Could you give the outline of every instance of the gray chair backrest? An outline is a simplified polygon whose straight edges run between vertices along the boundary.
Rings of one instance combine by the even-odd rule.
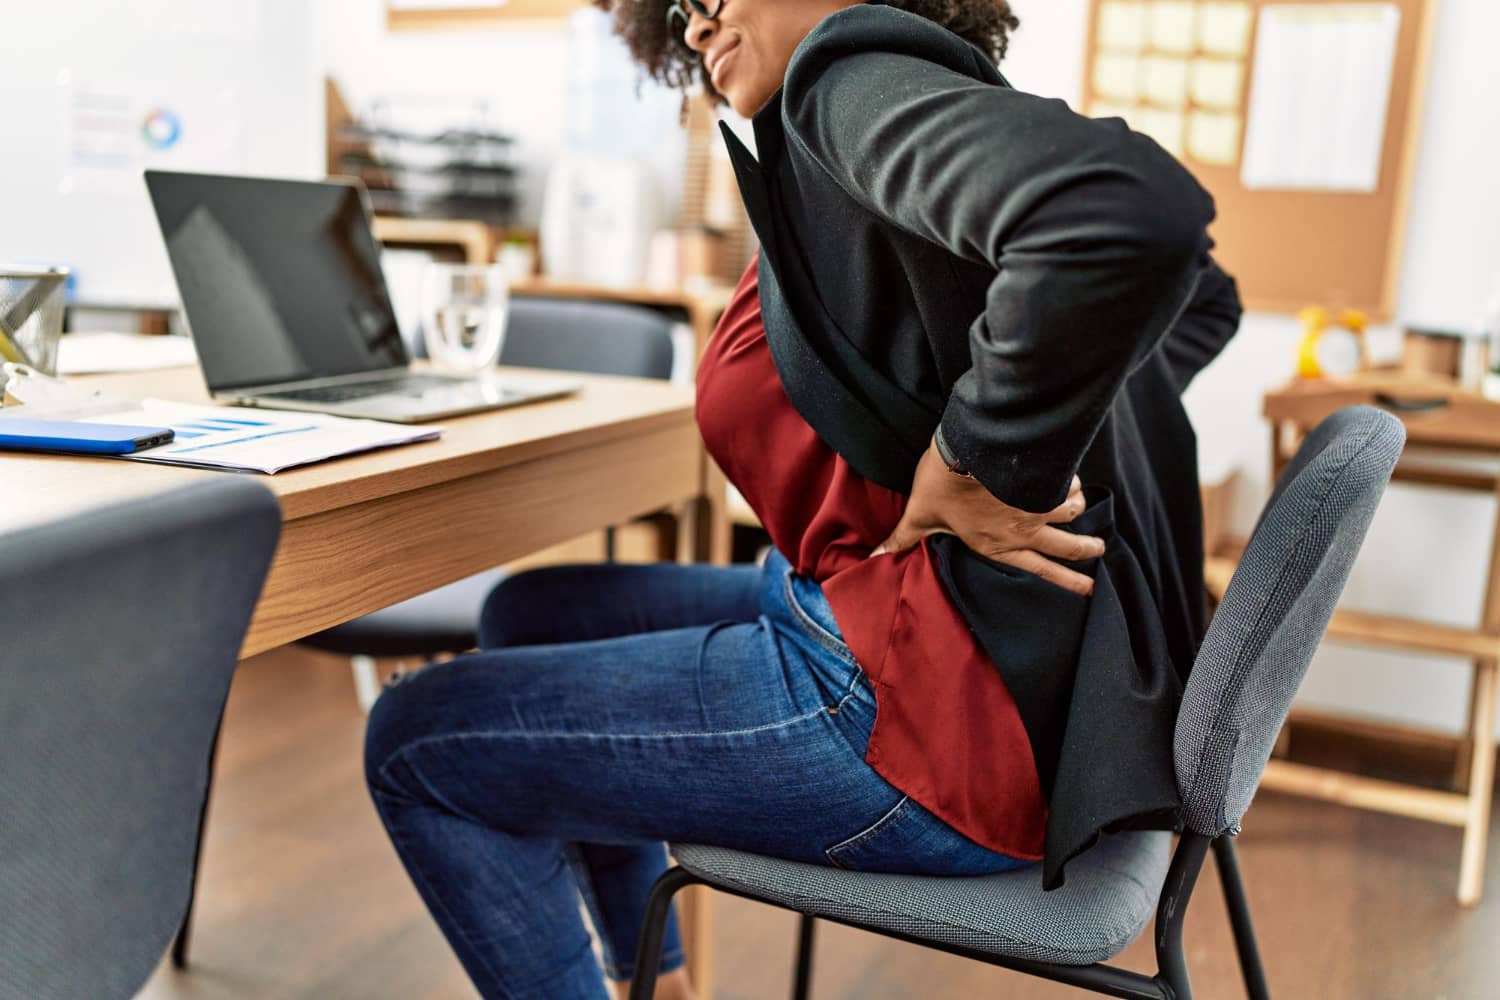
[[[0,536],[0,922],[0,998],[130,998],[140,989],[168,945],[187,907],[210,757],[239,650],[277,542],[281,520],[276,499],[254,479],[228,476]]]
[[[1334,610],[1373,515],[1404,445],[1405,429],[1397,418],[1371,407],[1349,407],[1330,416],[1310,434],[1278,482],[1210,626],[1186,686],[1175,731],[1175,767],[1187,828],[1212,837],[1236,829],[1249,805],[1294,696]]]
[[[673,362],[672,321],[660,312],[640,306],[582,300],[518,297],[511,300],[505,340],[500,359],[501,364],[548,369],[665,379],[671,377]]]

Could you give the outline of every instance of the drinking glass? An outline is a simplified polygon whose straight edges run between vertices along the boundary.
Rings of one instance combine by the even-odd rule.
[[[501,352],[508,317],[509,287],[504,269],[500,267],[443,263],[431,263],[424,270],[421,303],[424,337],[429,357],[438,368],[459,374],[474,374],[494,366]]]

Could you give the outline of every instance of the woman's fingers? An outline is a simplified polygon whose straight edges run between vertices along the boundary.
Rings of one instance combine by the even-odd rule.
[[[1044,556],[1071,561],[1078,561],[1103,555],[1105,548],[1105,542],[1097,537],[1077,534],[1053,527],[1045,526],[1037,531],[1030,541],[1030,547]]]
[[[1066,590],[1084,596],[1091,596],[1093,588],[1093,580],[1087,576],[1062,565],[1032,550],[1015,550],[998,557],[998,561],[1008,564],[1037,576]]]
[[[1050,524],[1069,523],[1074,520],[1084,512],[1086,507],[1086,501],[1080,488],[1069,494],[1063,504],[1043,516],[1044,521]]]
[[[925,533],[911,524],[908,518],[903,516],[890,536],[870,553],[870,558],[890,553],[899,552],[912,547],[921,542]]]
[[[1042,516],[1044,521],[1051,524],[1068,523],[1075,519],[1084,512],[1086,505],[1080,478],[1076,476],[1071,481],[1068,495],[1064,502],[1052,511]]]

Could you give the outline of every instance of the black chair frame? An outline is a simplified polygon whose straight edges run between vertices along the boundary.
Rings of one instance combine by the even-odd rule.
[[[1182,936],[1187,907],[1207,853],[1212,847],[1231,922],[1245,987],[1251,1000],[1268,1000],[1269,995],[1232,836],[1226,834],[1216,838],[1189,832],[1179,838],[1158,904],[1155,922],[1155,947],[1159,972],[1152,976],[1100,963],[1074,966],[1007,957],[838,919],[801,913],[792,1000],[808,1000],[811,979],[815,920],[821,919],[1125,1000],[1192,1000]],[[659,959],[672,899],[678,891],[690,885],[703,885],[772,906],[780,904],[703,879],[677,865],[662,875],[650,895],[637,953],[637,966],[630,993],[631,1000],[651,1000],[654,993]]]
[[[221,715],[210,752],[207,783],[205,787],[203,803],[199,815],[196,846],[194,852],[187,904],[171,949],[171,960],[175,970],[187,969],[192,924],[201,867],[206,831],[207,816],[217,765],[217,758],[223,723]]]

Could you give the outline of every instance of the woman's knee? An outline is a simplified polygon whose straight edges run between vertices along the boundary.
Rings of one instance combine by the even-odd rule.
[[[553,641],[550,627],[554,611],[576,581],[578,567],[558,566],[529,570],[506,577],[490,591],[481,612],[478,632],[481,648],[485,649]]]
[[[402,775],[406,769],[399,762],[409,747],[439,734],[444,724],[444,706],[451,696],[444,672],[462,661],[456,660],[443,664],[433,664],[412,673],[393,675],[369,712],[365,734],[364,759],[366,781],[370,788],[396,794],[405,794],[415,790],[412,786],[420,783],[404,781]]]

